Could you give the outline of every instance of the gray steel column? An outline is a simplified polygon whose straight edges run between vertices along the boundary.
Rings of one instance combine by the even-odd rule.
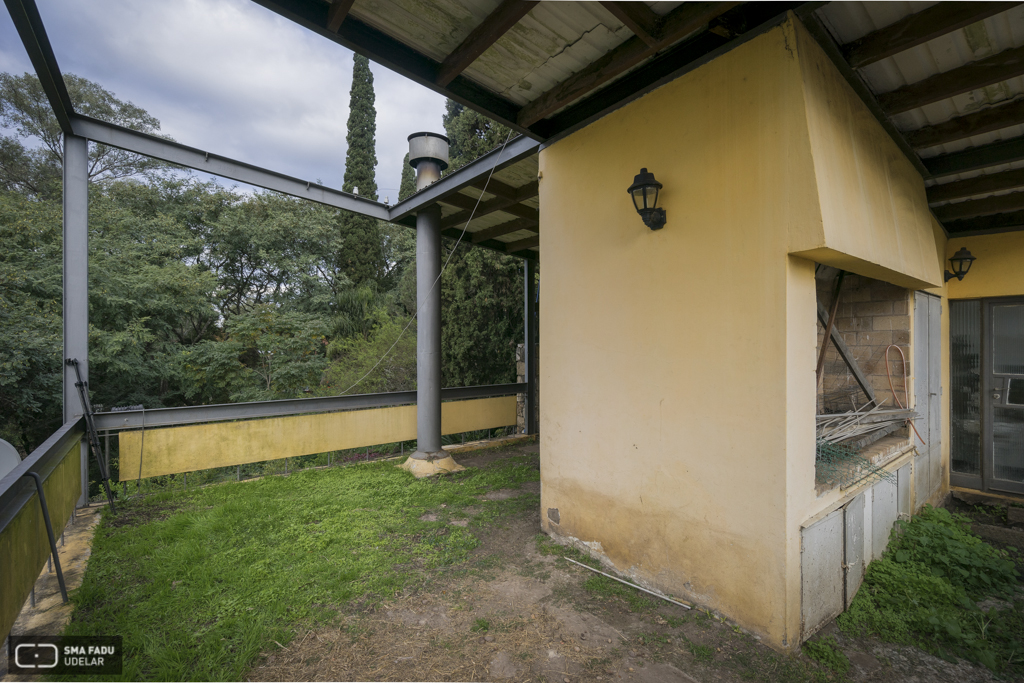
[[[527,434],[537,434],[539,430],[538,343],[538,325],[539,319],[537,313],[536,262],[531,259],[524,259],[524,345],[525,379],[528,385],[526,397],[525,416],[525,426]]]
[[[441,207],[435,203],[417,211],[417,244],[416,259],[417,281],[417,450],[409,457],[419,460],[438,460],[449,456],[442,450],[441,437],[441,237],[440,231]],[[416,171],[416,190],[420,191],[441,178],[441,174],[448,166],[448,138],[437,134],[423,132],[410,135],[408,139],[410,144],[409,163]]]
[[[416,253],[418,318],[417,331],[417,451],[411,456],[418,459],[427,459],[439,455],[444,458],[441,441],[441,288],[439,280],[441,265],[440,207],[436,203],[417,213],[417,249]]]
[[[63,359],[78,358],[83,380],[88,382],[88,140],[81,137],[66,135],[64,143],[63,192]],[[63,419],[65,423],[84,412],[75,384],[77,380],[74,368],[63,363]],[[83,438],[81,452],[82,493],[77,505],[82,506],[88,503],[88,444]]]

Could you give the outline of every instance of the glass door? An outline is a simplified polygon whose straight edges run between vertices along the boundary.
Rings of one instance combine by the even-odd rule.
[[[983,477],[986,489],[1024,493],[1024,299],[986,301],[983,363],[985,386],[982,395],[984,410],[983,450],[985,462]]]

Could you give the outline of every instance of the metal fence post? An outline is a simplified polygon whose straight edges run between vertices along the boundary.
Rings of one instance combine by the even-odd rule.
[[[525,379],[528,386],[526,396],[525,416],[526,434],[537,434],[539,430],[538,420],[539,416],[538,357],[538,301],[536,281],[536,262],[531,259],[524,259],[524,345]]]

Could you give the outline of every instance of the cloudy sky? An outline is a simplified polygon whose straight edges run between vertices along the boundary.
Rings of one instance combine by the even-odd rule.
[[[342,187],[346,149],[345,139],[353,53],[247,0],[36,0],[62,72],[87,77],[121,98],[145,109],[161,121],[162,131],[181,143],[336,188]],[[377,187],[382,202],[387,195],[395,203],[409,133],[425,130],[442,132],[443,97],[371,62],[376,96]],[[18,74],[33,70],[6,10],[0,10],[0,71]]]

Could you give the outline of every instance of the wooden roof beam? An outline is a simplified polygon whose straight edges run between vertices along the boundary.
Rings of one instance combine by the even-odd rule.
[[[505,0],[479,25],[471,32],[455,50],[446,57],[439,67],[435,82],[441,86],[446,86],[467,68],[484,52],[539,3],[534,0]]]
[[[942,123],[924,127],[904,133],[904,137],[910,145],[916,149],[922,149],[946,143],[1024,123],[1024,98],[1015,101],[988,108],[969,114],[951,119]]]
[[[537,222],[524,218],[520,218],[474,232],[471,238],[473,243],[477,243],[523,230],[529,230],[535,232],[539,232],[539,228]]]
[[[988,233],[1014,231],[1024,229],[1024,210],[1007,213],[1003,213],[966,219],[944,222],[944,226],[950,235],[969,233]]]
[[[903,18],[894,23],[870,33],[840,47],[850,66],[856,69],[863,67],[994,15],[1010,9],[1020,3],[1012,2],[944,2]]]
[[[923,159],[924,165],[931,177],[940,177],[1018,161],[1024,159],[1024,136],[1008,140],[966,149],[962,151]]]
[[[526,128],[617,77],[624,72],[678,40],[700,28],[739,3],[725,2],[693,2],[683,4],[663,18],[660,39],[652,46],[635,36],[625,41],[591,64],[522,107],[517,118],[518,125]]]
[[[927,187],[928,202],[932,203],[1021,187],[1024,187],[1024,169],[1017,169],[998,173],[980,176],[966,180],[958,181]]]
[[[1005,50],[992,56],[966,64],[962,66],[886,93],[878,95],[877,99],[882,108],[890,115],[907,111],[963,93],[1019,76],[1024,75],[1024,46]],[[522,120],[522,110],[518,116]]]
[[[1024,210],[1024,192],[1015,192],[1009,194],[949,204],[933,208],[936,218],[943,223],[956,220]]]
[[[661,30],[661,17],[654,12],[646,5],[641,2],[625,2],[604,0],[600,3],[613,15],[649,46],[655,46],[659,41]]]
[[[539,236],[534,236],[515,241],[506,243],[506,252],[512,254],[527,249],[533,248],[539,246]]]
[[[327,22],[327,29],[333,33],[337,33],[348,14],[355,0],[334,0],[329,8]]]
[[[475,210],[467,209],[443,218],[441,222],[441,229],[456,226],[460,227],[472,218],[476,219],[498,211],[502,211],[522,217],[534,218],[538,214],[537,210],[520,205],[516,201],[500,197],[479,203]]]

